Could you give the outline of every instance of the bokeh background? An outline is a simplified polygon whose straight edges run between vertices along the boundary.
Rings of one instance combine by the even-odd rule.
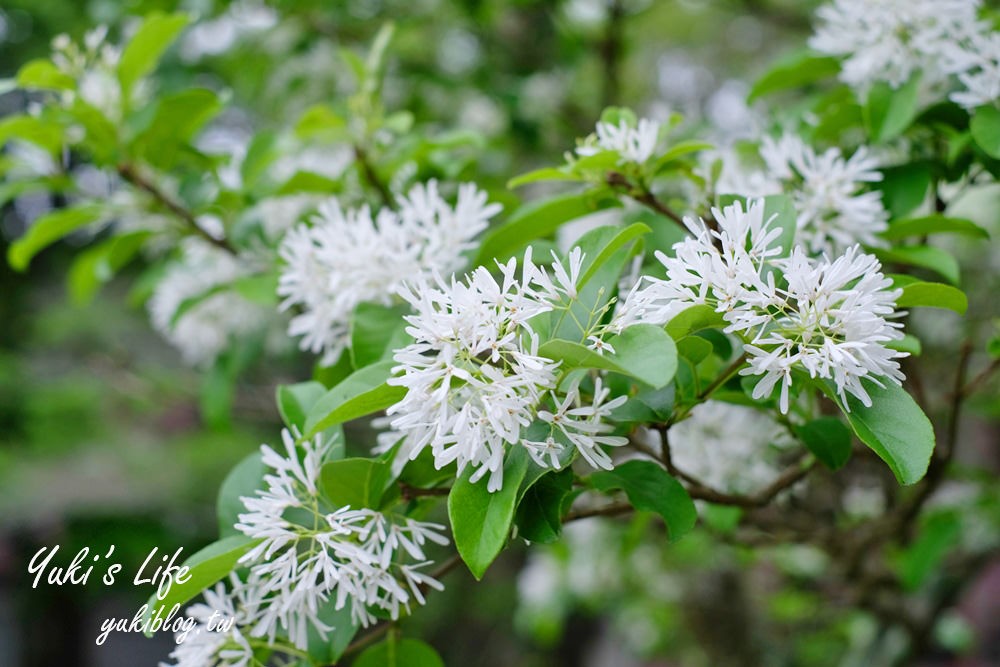
[[[202,17],[165,59],[160,76],[169,83],[229,90],[233,101],[211,140],[238,144],[261,128],[285,126],[311,105],[346,94],[340,49],[364,50],[385,20],[397,24],[384,93],[389,108],[411,110],[418,122],[445,129],[471,128],[486,137],[485,148],[468,157],[482,186],[500,189],[510,176],[551,162],[588,132],[604,107],[616,103],[660,119],[675,111],[709,127],[720,141],[753,135],[759,116],[745,102],[750,82],[776,58],[803,45],[816,2],[799,0],[308,0],[261,2],[66,0],[4,0],[0,8],[0,78],[9,77],[27,60],[48,54],[52,37],[65,32],[76,38],[98,23],[117,25],[156,9],[187,10]],[[154,546],[192,552],[215,538],[214,498],[223,476],[238,460],[277,434],[281,424],[273,402],[274,383],[309,377],[309,361],[291,353],[242,372],[230,410],[213,409],[213,390],[151,331],[135,281],[138,266],[118,277],[84,308],[71,304],[64,279],[75,248],[73,237],[40,255],[25,275],[0,264],[0,664],[16,667],[154,665],[169,653],[171,638],[114,634],[102,648],[93,644],[104,617],[131,616],[148,594],[128,584],[31,588],[25,563],[40,546],[61,544],[63,557],[85,546],[117,545],[117,557],[131,573]],[[466,573],[449,574],[447,589],[410,622],[453,665],[883,665],[870,650],[880,626],[825,608],[830,592],[767,585],[775,564],[696,532],[676,546],[577,556],[572,597],[553,581],[555,571],[514,548],[476,586]],[[1000,665],[996,599],[1000,593],[1000,569],[985,567],[957,594],[969,612],[946,628],[942,644],[953,648],[922,655],[922,664]],[[17,197],[0,208],[0,251],[35,217],[60,203],[41,195]],[[566,540],[627,545],[650,528],[641,521],[613,526],[581,525]],[[808,551],[789,549],[776,555],[784,569],[801,569],[803,581],[827,565]],[[979,462],[995,466],[997,431],[983,418],[972,430]],[[21,110],[28,101],[20,92],[0,94],[0,116]]]

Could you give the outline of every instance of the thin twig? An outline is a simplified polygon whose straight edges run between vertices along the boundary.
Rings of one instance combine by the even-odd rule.
[[[144,176],[129,163],[123,163],[116,168],[120,176],[135,187],[147,193],[165,208],[188,225],[191,229],[205,240],[219,248],[231,254],[236,255],[237,251],[226,239],[213,236],[200,226],[194,214],[163,191],[154,183]]]
[[[962,387],[961,392],[962,397],[965,398],[981,389],[984,384],[989,380],[992,375],[1000,369],[1000,357],[992,361],[988,366],[970,380]]]
[[[403,482],[399,482],[401,497],[405,500],[411,500],[418,497],[439,496],[447,496],[450,492],[450,487],[440,487],[424,488],[413,486]]]
[[[634,507],[628,502],[621,501],[598,507],[573,510],[567,513],[563,518],[563,523],[566,523],[586,518],[601,516],[614,516],[627,513],[633,511]]]
[[[675,211],[655,197],[655,195],[646,188],[636,188],[630,183],[625,175],[619,172],[611,171],[606,174],[605,180],[608,185],[649,208],[655,212],[669,218],[685,231],[688,231],[682,217]]]
[[[379,195],[384,205],[391,208],[394,207],[394,199],[390,191],[377,174],[372,164],[366,151],[360,145],[355,145],[354,151],[357,162],[370,186],[374,188]]]

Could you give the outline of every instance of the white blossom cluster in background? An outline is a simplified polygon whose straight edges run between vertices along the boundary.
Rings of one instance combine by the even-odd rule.
[[[633,128],[624,118],[617,125],[605,122],[597,123],[594,136],[575,150],[579,156],[594,155],[601,151],[617,151],[623,161],[641,164],[650,159],[656,149],[661,127],[659,123],[642,117]]]
[[[750,493],[758,491],[773,481],[779,472],[777,455],[795,442],[786,429],[769,414],[751,407],[710,400],[694,406],[688,418],[670,427],[669,440],[671,460],[678,468],[713,487],[729,493]]]
[[[243,630],[250,619],[248,612],[251,604],[247,598],[248,587],[234,574],[229,577],[229,591],[222,582],[203,592],[204,602],[189,606],[184,615],[194,619],[197,623],[190,631],[176,633],[177,647],[170,653],[173,664],[160,663],[160,667],[249,667],[254,664],[254,650]]]
[[[885,82],[897,89],[918,72],[923,86],[937,88],[956,76],[964,89],[952,93],[950,98],[967,108],[996,103],[1000,95],[1000,40],[990,22],[979,19],[980,0],[836,0],[818,9],[819,25],[809,44],[820,53],[844,57],[840,77],[847,84],[863,92],[877,82]]]
[[[766,136],[761,140],[760,155],[764,163],[763,170],[743,166],[736,154],[729,152],[723,156],[723,168],[716,185],[717,193],[756,197],[786,193],[792,198],[797,216],[796,241],[815,254],[824,253],[836,254],[855,244],[878,246],[885,244],[876,235],[887,228],[888,214],[882,203],[880,192],[864,190],[871,184],[882,180],[878,162],[864,146],[858,148],[850,158],[845,158],[839,148],[830,148],[820,154],[796,135],[785,134],[778,139]]]
[[[52,61],[61,72],[78,81],[77,91],[62,91],[63,100],[68,106],[77,98],[101,111],[110,120],[121,120],[123,112],[122,88],[116,71],[122,53],[120,47],[106,42],[108,27],[101,25],[86,33],[82,45],[74,42],[64,33],[52,40]],[[149,95],[140,83],[130,91],[130,102],[134,104]]]
[[[907,355],[886,345],[903,337],[900,324],[891,320],[900,291],[890,289],[892,282],[882,274],[879,262],[855,246],[836,259],[810,257],[797,245],[786,258],[776,243],[782,231],[764,219],[764,204],[759,200],[750,204],[745,212],[740,203],[712,211],[719,230],[709,229],[703,221],[685,220],[693,237],[675,244],[673,258],[657,251],[657,257],[666,270],[666,279],[646,276],[628,295],[614,322],[620,328],[636,322],[664,324],[687,307],[700,304],[712,306],[728,324],[726,332],[741,335],[750,366],[740,374],[763,376],[752,393],[755,399],[767,398],[780,381],[779,408],[787,414],[793,370],[805,371],[813,378],[831,379],[846,408],[848,392],[870,407],[871,400],[861,380],[867,380],[881,386],[883,378],[900,384],[903,377],[896,359]]]
[[[171,344],[178,348],[187,363],[198,366],[209,365],[229,346],[233,339],[263,331],[274,317],[272,308],[250,301],[226,286],[237,280],[252,275],[254,263],[245,257],[232,255],[196,237],[190,237],[181,242],[181,257],[166,272],[157,284],[147,305],[153,325]]]
[[[245,646],[244,637],[265,638],[272,644],[279,633],[299,648],[305,649],[310,627],[324,637],[333,628],[320,619],[323,607],[332,604],[336,610],[348,608],[353,622],[366,626],[376,621],[371,608],[381,609],[395,620],[413,603],[424,604],[424,588],[443,589],[442,585],[422,570],[431,564],[424,552],[426,543],[447,544],[442,525],[389,516],[371,509],[329,506],[318,489],[320,469],[329,452],[331,442],[321,435],[297,444],[295,435],[287,430],[282,433],[285,452],[279,453],[264,444],[262,461],[272,472],[264,477],[265,488],[252,497],[241,498],[247,511],[239,516],[236,529],[260,542],[240,559],[240,564],[250,569],[244,581],[234,580],[227,608],[238,621],[239,631],[222,641],[217,638],[196,649],[193,645],[179,648],[174,657],[197,654],[203,658],[234,644]],[[214,663],[192,661],[183,667]],[[197,617],[200,605],[187,612]]]
[[[365,301],[390,305],[404,281],[417,279],[435,272],[447,274],[458,269],[463,262],[462,253],[472,247],[472,239],[486,228],[490,219],[500,211],[500,205],[487,203],[487,195],[471,184],[460,185],[456,204],[452,207],[440,195],[435,181],[413,187],[408,193],[397,197],[397,210],[385,206],[373,215],[369,207],[344,210],[335,198],[323,202],[311,225],[303,224],[292,229],[281,244],[280,254],[284,262],[278,289],[283,309],[298,309],[289,326],[289,335],[302,338],[301,348],[322,354],[322,364],[333,363],[348,343],[350,318],[357,305]]]
[[[489,473],[488,488],[492,493],[503,486],[503,462],[508,447],[523,446],[540,466],[558,468],[559,456],[568,444],[596,467],[611,468],[611,460],[598,446],[626,444],[626,439],[606,434],[612,429],[602,421],[625,397],[605,402],[608,394],[597,381],[589,399],[583,400],[577,382],[563,395],[557,394],[558,364],[538,355],[538,338],[530,321],[538,315],[566,307],[577,297],[576,287],[584,257],[578,247],[569,254],[568,267],[556,260],[552,275],[532,261],[529,248],[519,268],[515,257],[500,266],[499,280],[481,266],[461,280],[438,278],[410,283],[400,292],[415,312],[406,318],[413,343],[395,352],[397,365],[390,383],[407,388],[406,397],[388,409],[394,440],[403,439],[399,456],[413,458],[430,446],[438,469],[455,461],[460,472],[468,466],[475,470],[470,479],[475,482]],[[537,419],[547,428],[547,437],[523,440],[520,433]],[[553,410],[541,406],[546,398],[552,401]]]

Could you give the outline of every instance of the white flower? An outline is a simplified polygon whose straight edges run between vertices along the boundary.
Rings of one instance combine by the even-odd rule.
[[[654,153],[657,145],[660,130],[660,126],[658,122],[643,118],[639,120],[637,126],[633,127],[624,119],[620,121],[618,125],[602,122],[596,124],[596,143],[591,143],[578,147],[575,151],[580,155],[585,156],[595,154],[600,151],[615,151],[619,153],[623,161],[642,163],[646,162]]]
[[[896,316],[895,303],[902,291],[890,289],[893,281],[883,276],[879,262],[874,256],[863,254],[856,245],[834,261],[810,259],[797,247],[789,258],[773,262],[783,273],[787,287],[776,288],[775,292],[783,301],[779,313],[745,348],[749,355],[749,367],[741,371],[741,375],[764,375],[752,394],[758,399],[769,395],[777,382],[781,380],[780,407],[783,413],[788,411],[788,390],[791,384],[791,369],[796,366],[805,370],[813,378],[832,379],[843,404],[847,408],[847,393],[854,395],[866,406],[871,406],[871,400],[862,383],[862,378],[884,387],[879,378],[886,378],[900,385],[904,377],[896,360],[907,355],[886,347],[888,343],[902,338],[901,324],[887,320]]]
[[[254,652],[242,629],[250,620],[246,587],[235,574],[230,574],[231,592],[227,592],[223,583],[203,592],[204,602],[186,608],[185,615],[198,623],[190,630],[176,633],[177,646],[169,655],[175,661],[172,666],[161,663],[161,667],[248,667],[254,663]]]
[[[450,206],[439,196],[435,181],[413,187],[406,195],[397,198],[398,212],[384,207],[373,217],[369,208],[343,210],[335,198],[322,204],[312,226],[300,225],[289,232],[279,251],[285,264],[280,279],[278,291],[283,298],[282,309],[299,307],[302,311],[290,320],[289,335],[302,337],[301,348],[323,354],[323,363],[333,363],[348,342],[350,316],[361,302],[392,303],[394,292],[407,280],[417,280],[436,271],[450,273],[462,263],[461,253],[471,247],[471,241],[500,209],[499,205],[487,203],[486,195],[471,184],[461,185],[455,207]]]
[[[980,106],[995,104],[1000,100],[1000,33],[991,31],[977,35],[971,40],[969,48],[960,50],[954,54],[953,60],[960,82],[964,85],[965,90],[955,92],[950,96],[953,101],[968,109],[973,109]]]
[[[552,430],[550,436],[543,442],[525,443],[532,457],[540,466],[548,467],[541,454],[541,450],[552,446],[553,436],[557,432],[574,446],[592,467],[610,470],[614,467],[611,458],[599,446],[621,446],[628,443],[627,437],[605,435],[613,430],[612,426],[601,421],[628,399],[624,395],[605,403],[610,392],[599,377],[594,380],[593,399],[589,402],[582,401],[579,389],[581,378],[577,378],[567,390],[565,396],[558,404],[554,412],[539,409],[538,418],[549,424]],[[558,397],[553,394],[553,400],[558,402]],[[550,458],[553,467],[558,467]]]
[[[906,355],[886,347],[889,342],[902,338],[901,325],[891,321],[900,291],[890,289],[892,282],[881,274],[879,261],[854,246],[836,260],[810,258],[799,246],[784,260],[774,245],[778,230],[769,230],[762,218],[762,203],[754,202],[745,213],[738,203],[721,211],[713,210],[719,231],[712,231],[691,221],[686,222],[696,236],[674,245],[675,256],[656,255],[667,271],[666,279],[647,277],[630,292],[614,323],[619,329],[637,321],[663,325],[689,306],[703,304],[714,308],[728,324],[724,331],[741,335],[750,364],[741,374],[763,376],[752,394],[757,399],[768,396],[780,380],[780,411],[788,412],[793,369],[800,368],[814,378],[831,379],[846,409],[846,393],[854,394],[865,406],[872,403],[861,381],[865,378],[881,386],[881,377],[898,383],[904,378],[895,359]]]
[[[856,243],[872,246],[883,244],[875,235],[887,228],[888,214],[877,191],[862,191],[866,184],[881,181],[883,176],[878,170],[878,162],[862,145],[849,159],[845,159],[838,148],[831,148],[820,154],[815,151],[796,135],[786,134],[776,141],[770,137],[763,138],[760,151],[770,177],[779,180],[785,191],[790,191],[797,214],[797,242],[805,245],[811,253],[837,252]],[[760,196],[767,193],[747,192],[746,196]]]
[[[252,497],[241,498],[248,512],[241,514],[235,528],[260,542],[240,559],[240,563],[250,568],[246,586],[246,596],[251,614],[248,622],[250,637],[267,637],[272,644],[280,632],[299,648],[305,647],[310,626],[323,636],[332,629],[321,620],[320,611],[331,603],[337,610],[349,605],[353,620],[365,626],[375,621],[371,606],[386,610],[394,620],[415,598],[420,605],[424,602],[422,587],[442,588],[441,584],[420,570],[430,564],[423,550],[428,541],[444,545],[443,526],[401,518],[390,518],[372,509],[331,508],[318,489],[320,470],[331,445],[321,435],[297,445],[294,433],[284,430],[282,436],[286,451],[281,455],[266,445],[262,447],[262,462],[274,472],[264,477],[265,488]],[[416,562],[403,563],[407,557]],[[285,515],[291,508],[297,513]]]
[[[151,319],[154,326],[164,337],[180,350],[186,362],[201,366],[210,365],[228,346],[232,340],[263,330],[272,317],[270,309],[251,302],[224,286],[252,274],[254,264],[245,257],[235,257],[197,238],[191,237],[182,241],[180,260],[171,265],[156,286],[148,304]]]
[[[460,472],[467,466],[474,468],[473,482],[489,473],[489,490],[496,490],[502,487],[505,446],[519,443],[521,430],[533,420],[533,409],[547,389],[554,387],[556,364],[537,355],[538,340],[528,323],[531,318],[553,308],[533,290],[534,280],[544,273],[531,262],[529,250],[522,265],[522,281],[517,280],[517,260],[500,265],[502,278],[499,282],[482,266],[461,281],[419,282],[400,291],[416,313],[406,317],[414,343],[395,352],[396,373],[403,373],[389,382],[407,388],[407,395],[386,412],[392,417],[391,428],[404,436],[403,453],[413,458],[430,445],[438,468],[456,461]]]
[[[845,83],[865,91],[874,83],[883,81],[897,89],[916,72],[920,70],[924,84],[935,85],[945,81],[950,73],[947,56],[961,43],[983,29],[977,19],[980,0],[835,0],[816,11],[821,24],[810,41],[811,47],[822,53],[844,57],[840,77]]]

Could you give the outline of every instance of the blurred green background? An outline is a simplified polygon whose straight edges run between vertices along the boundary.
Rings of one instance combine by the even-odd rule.
[[[201,85],[231,91],[232,104],[224,119],[235,134],[288,125],[308,106],[344,95],[346,82],[337,54],[340,48],[363,50],[385,20],[397,23],[385,92],[389,108],[411,110],[419,122],[444,129],[473,128],[489,139],[475,173],[484,187],[501,188],[510,176],[551,162],[588,132],[605,105],[620,104],[661,119],[671,110],[713,126],[725,138],[745,135],[754,116],[744,105],[748,84],[777,57],[803,44],[816,3],[793,0],[393,0],[252,2],[68,0],[5,0],[0,10],[0,78],[11,76],[26,60],[47,54],[52,37],[65,32],[76,38],[100,22],[117,28],[154,9],[185,10],[202,17],[169,55],[160,72],[165,86]],[[118,277],[85,309],[70,305],[65,288],[66,269],[76,249],[70,241],[41,254],[26,275],[0,267],[0,666],[153,665],[169,652],[170,638],[114,635],[103,648],[93,646],[102,618],[132,614],[147,596],[123,579],[112,590],[96,585],[31,590],[24,564],[40,546],[58,544],[70,555],[83,546],[117,545],[119,560],[130,573],[153,546],[194,550],[215,538],[214,498],[222,478],[235,462],[278,434],[280,423],[273,401],[274,384],[308,377],[309,363],[298,355],[276,360],[242,375],[230,420],[207,425],[199,408],[202,381],[151,329],[129,293],[137,270]],[[466,573],[449,574],[448,589],[412,621],[451,665],[841,665],[858,636],[878,629],[822,608],[819,591],[748,589],[738,573],[756,562],[748,551],[726,546],[700,533],[671,548],[646,549],[628,561],[591,563],[592,597],[552,598],[518,615],[516,576],[527,556],[515,548],[476,586]],[[0,210],[0,245],[4,248],[38,212],[54,204],[43,197],[22,197]],[[594,528],[598,539],[625,546],[657,529],[639,520],[628,525]],[[805,570],[822,566],[811,554],[790,548],[777,556]],[[0,116],[20,110],[29,102],[20,92],[0,95]],[[543,591],[551,575],[534,563],[520,581]],[[679,594],[688,572],[699,572],[698,585]],[[861,656],[853,664],[879,664],[877,656]],[[639,601],[631,592],[652,587],[652,593]],[[684,596],[686,612],[672,602]],[[648,572],[668,572],[656,581]]]

